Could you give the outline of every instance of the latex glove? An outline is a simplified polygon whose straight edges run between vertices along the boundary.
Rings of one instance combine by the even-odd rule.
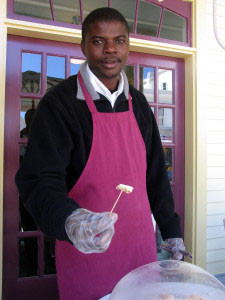
[[[114,230],[114,225],[118,218],[118,214],[107,212],[99,213],[95,213],[85,209],[81,208],[74,211],[67,219],[65,225],[66,232],[69,238],[73,243],[76,248],[83,253],[101,253],[105,252],[108,248],[110,244],[115,231]]]
[[[192,255],[185,250],[185,248],[184,243],[182,238],[170,238],[172,239],[167,239],[165,240],[165,244],[162,244],[161,247],[162,249],[166,250],[172,254],[172,255],[171,259],[178,260],[182,260],[183,256],[187,256],[190,258],[192,258]]]

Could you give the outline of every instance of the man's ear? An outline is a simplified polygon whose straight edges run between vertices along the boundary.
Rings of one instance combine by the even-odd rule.
[[[85,44],[84,40],[81,40],[81,44],[80,44],[82,52],[84,55],[85,56],[86,56],[85,53]]]

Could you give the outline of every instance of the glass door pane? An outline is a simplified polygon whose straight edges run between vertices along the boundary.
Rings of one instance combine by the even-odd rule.
[[[111,0],[111,7],[116,9],[120,11],[125,18],[128,24],[129,29],[130,33],[133,33],[134,31],[134,23],[135,13],[136,1],[134,0],[122,0],[124,1],[118,0]]]
[[[21,92],[26,93],[40,93],[41,89],[41,54],[28,53],[24,52],[22,54],[22,77]]]
[[[154,81],[155,83],[154,76],[154,68],[150,67],[140,67],[139,70],[139,87],[140,91],[144,94],[148,102],[154,102]]]
[[[17,14],[38,18],[50,20],[52,20],[52,16],[50,6],[50,2],[49,0],[29,1],[14,0],[14,12]]]
[[[129,84],[130,84],[134,86],[134,66],[130,65],[126,65],[124,68],[124,73],[125,71]]]
[[[75,75],[78,73],[80,66],[84,61],[84,60],[72,58],[70,58],[70,76]]]
[[[73,24],[80,25],[81,23],[80,13],[80,9],[79,0],[63,0],[65,1],[57,0],[53,0],[53,4],[55,16],[55,20],[60,22],[64,22],[69,24]]]
[[[158,124],[160,133],[161,139],[163,142],[172,142],[173,138],[173,110],[169,108],[159,108],[158,111],[158,116],[159,120]]]
[[[47,90],[48,90],[56,85],[65,79],[65,57],[51,56],[47,56]]]
[[[161,13],[162,8],[156,5],[155,5],[143,0],[139,1],[138,17],[137,24],[137,34],[145,35],[150,36],[156,37],[158,32],[160,19]]]
[[[159,69],[158,72],[158,101],[161,103],[173,104],[173,91],[172,74],[172,70]]]
[[[187,23],[185,18],[178,15],[177,14],[165,9],[163,15],[163,21],[160,33],[160,38],[162,38],[170,40],[175,40],[183,42],[187,41]]]
[[[85,18],[92,10],[103,7],[108,7],[108,0],[87,0],[83,1],[83,21]]]

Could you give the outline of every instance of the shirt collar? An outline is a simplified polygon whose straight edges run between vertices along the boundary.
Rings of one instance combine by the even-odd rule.
[[[86,61],[80,65],[80,72],[84,82],[85,82],[85,86],[87,89],[93,100],[97,100],[101,98],[100,97],[93,84],[91,83],[90,76],[88,73],[87,68],[87,61]],[[128,100],[129,84],[126,75],[124,71],[122,71],[120,75],[121,78],[123,78],[122,80],[120,79],[118,90],[115,92],[113,94],[117,92],[118,93],[116,99],[123,91],[125,95]],[[83,100],[85,100],[78,78],[77,79],[77,98]],[[122,86],[121,87],[121,91],[119,94],[118,92],[120,89],[120,85],[124,84],[123,85],[123,89]],[[111,94],[109,90],[97,79],[109,92]],[[97,77],[92,72],[93,76]],[[103,95],[108,99],[104,93]]]
[[[88,74],[92,85],[98,93],[99,93],[105,96],[110,102],[113,108],[114,106],[114,104],[119,95],[123,92],[124,88],[124,79],[122,75],[120,73],[120,76],[118,88],[115,92],[111,93],[109,89],[98,79],[90,69],[87,63],[86,68],[86,70]]]

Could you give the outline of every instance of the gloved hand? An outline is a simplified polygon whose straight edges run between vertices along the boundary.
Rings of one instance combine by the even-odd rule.
[[[74,246],[80,251],[84,253],[102,253],[106,251],[109,246],[111,241],[114,234],[114,225],[118,218],[118,214],[107,212],[99,213],[95,213],[85,209],[81,208],[74,211],[67,219],[65,223],[65,229],[67,234],[69,238],[73,243]]]
[[[182,238],[169,238],[171,239],[166,239],[165,242],[161,246],[162,249],[166,250],[172,254],[171,260],[172,259],[176,260],[180,260],[184,257],[182,256],[187,256],[190,258],[192,258],[192,255],[185,250],[185,248],[184,243]]]

